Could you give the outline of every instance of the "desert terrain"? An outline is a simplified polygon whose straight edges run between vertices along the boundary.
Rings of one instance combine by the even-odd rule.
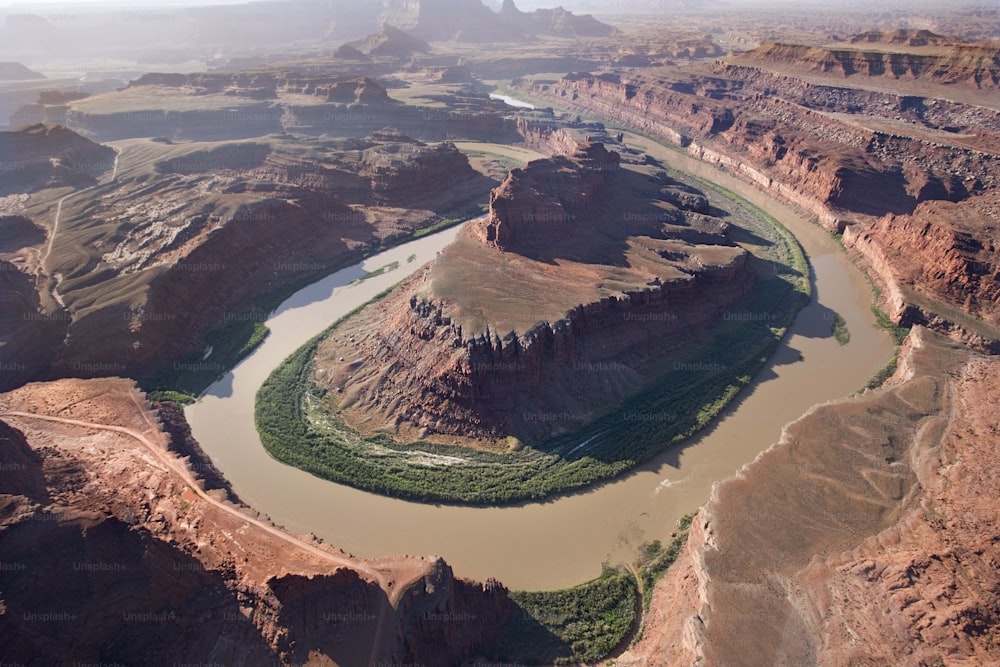
[[[0,542],[0,663],[235,664],[982,665],[1000,662],[1000,435],[1000,254],[1000,10],[963,3],[830,8],[768,4],[569,2],[562,8],[503,0],[381,0],[356,6],[285,1],[230,6],[0,10]],[[255,425],[270,456],[327,480],[398,499],[489,507],[607,492],[635,466],[700,437],[746,405],[764,369],[806,305],[828,291],[791,233],[746,194],[750,190],[807,216],[869,280],[872,317],[897,353],[866,385],[775,427],[772,443],[731,477],[720,477],[695,513],[646,535],[629,557],[603,562],[601,577],[561,590],[517,591],[494,579],[468,580],[448,564],[449,553],[355,557],[311,533],[287,530],[250,505],[189,427],[183,406],[209,393],[226,397],[225,375],[270,335],[264,322],[288,297],[340,269],[356,282],[394,275],[403,261],[363,271],[365,257],[464,222],[454,241],[366,306],[317,326],[310,341],[260,381]],[[834,338],[849,351],[864,323],[830,311],[816,337]],[[737,195],[718,173],[748,189]]]

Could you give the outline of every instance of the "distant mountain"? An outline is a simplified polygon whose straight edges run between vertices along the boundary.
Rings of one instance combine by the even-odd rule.
[[[530,12],[524,12],[518,9],[513,0],[504,0],[499,13],[493,11],[478,0],[418,0],[417,6],[407,3],[415,15],[409,33],[429,41],[485,41],[489,42],[522,41],[545,36],[558,37],[607,36],[617,31],[613,27],[602,23],[589,15],[578,16],[561,8],[551,9],[540,9]]]
[[[124,11],[112,8],[91,10],[81,20],[67,21],[51,20],[40,12],[8,15],[0,27],[0,42],[8,59],[25,62],[62,57],[80,58],[80,54],[167,60],[176,57],[217,57],[219,51],[246,54],[247,47],[274,47],[300,42],[350,42],[378,32],[387,24],[423,41],[503,42],[528,40],[540,36],[589,36],[609,34],[614,30],[590,16],[577,15],[560,8],[521,12],[510,2],[505,3],[498,14],[478,0],[370,0],[363,2],[340,0],[263,0],[250,3]]]
[[[430,51],[429,44],[387,23],[383,26],[382,30],[363,39],[348,43],[346,46],[366,55],[375,56],[385,56],[406,58],[416,54]]]
[[[45,75],[30,69],[18,62],[0,62],[0,81],[24,81],[46,79]]]
[[[608,36],[616,32],[615,28],[599,21],[590,15],[576,15],[560,7],[553,9],[538,9],[532,12],[522,12],[515,5],[514,0],[504,0],[498,19],[503,24],[530,35],[541,35],[565,37],[589,37]]]

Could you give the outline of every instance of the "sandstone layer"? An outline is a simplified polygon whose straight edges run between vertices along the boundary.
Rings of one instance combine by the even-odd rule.
[[[493,582],[483,585],[453,577],[450,567],[437,557],[386,558],[374,561],[357,560],[306,536],[289,535],[246,507],[232,503],[222,490],[206,492],[198,476],[203,462],[180,457],[158,418],[130,380],[102,379],[33,384],[0,396],[0,626],[4,635],[3,660],[17,662],[221,663],[234,665],[415,663],[446,666],[470,657],[511,612],[505,589]],[[477,623],[447,623],[436,619],[476,617]]]
[[[998,417],[990,397],[997,390],[998,364],[995,357],[978,356],[918,326],[909,338],[899,372],[886,389],[816,408],[786,429],[781,441],[742,470],[736,478],[719,483],[695,520],[684,553],[657,586],[642,640],[615,664],[728,665],[787,664],[981,665],[1000,659],[1000,575],[1000,511],[995,507]]]
[[[534,162],[512,172],[491,195],[489,216],[468,226],[438,259],[384,299],[342,324],[318,349],[315,377],[350,424],[364,432],[387,428],[398,436],[458,435],[491,442],[510,435],[530,444],[581,427],[656,380],[678,353],[753,286],[746,250],[727,240],[728,224],[712,216],[704,196],[643,169],[622,167],[619,156],[599,143],[581,143],[572,154]],[[535,418],[539,414],[567,415],[558,421]]]
[[[806,77],[761,59],[736,58],[707,67],[568,75],[557,81],[520,82],[528,94],[574,112],[586,112],[686,148],[691,155],[724,168],[812,214],[829,231],[841,232],[888,297],[887,309],[898,323],[920,322],[985,349],[996,349],[1000,334],[995,325],[993,286],[1000,263],[997,253],[997,188],[1000,175],[1000,112],[952,88],[938,86],[916,95],[887,84],[876,91],[876,76],[861,71],[842,83]],[[891,55],[892,43],[881,46]]]
[[[851,39],[850,47],[796,45],[770,42],[740,56],[740,60],[785,66],[805,73],[844,77],[858,77],[920,80],[926,83],[965,86],[974,89],[994,89],[1000,84],[999,49],[988,45],[946,44],[942,37],[930,33],[924,36],[907,38],[904,42],[898,36],[883,38],[881,45],[894,45],[896,50],[867,50],[857,44],[880,43],[869,35],[867,40]],[[898,50],[903,44],[921,49]]]

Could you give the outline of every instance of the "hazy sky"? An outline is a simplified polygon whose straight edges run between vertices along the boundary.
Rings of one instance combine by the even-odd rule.
[[[41,8],[48,10],[61,6],[70,7],[94,6],[124,7],[147,6],[161,7],[166,6],[192,6],[234,4],[247,4],[247,0],[0,0],[0,7],[29,10]],[[345,0],[349,3],[353,0]]]

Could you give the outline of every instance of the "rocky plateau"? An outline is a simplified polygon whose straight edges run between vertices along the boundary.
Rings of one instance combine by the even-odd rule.
[[[401,437],[446,435],[494,441],[510,436],[534,444],[556,434],[552,423],[530,418],[535,413],[576,414],[575,428],[653,382],[672,353],[682,348],[752,287],[754,278],[744,250],[727,239],[728,224],[712,216],[705,197],[675,182],[620,164],[620,157],[599,143],[579,143],[570,154],[532,162],[512,172],[491,194],[489,216],[468,226],[438,259],[388,296],[338,327],[317,351],[316,378],[351,425],[366,433],[387,426]],[[544,294],[531,286],[545,283]]]
[[[691,155],[722,167],[810,213],[829,231],[843,234],[844,244],[857,252],[887,296],[888,309],[897,323],[919,322],[972,343],[980,349],[996,349],[1000,335],[995,323],[993,292],[1000,269],[996,224],[1000,113],[990,100],[974,102],[942,83],[967,76],[961,65],[945,59],[936,65],[937,79],[918,71],[924,93],[894,92],[892,83],[874,89],[882,74],[861,69],[843,81],[807,78],[778,66],[762,51],[705,65],[659,70],[569,74],[557,81],[524,79],[520,84],[529,96],[550,101],[557,108],[596,115],[685,148]],[[974,75],[984,81],[1000,71],[994,63],[982,61],[988,72]],[[894,36],[881,35],[882,48],[889,49]]]
[[[206,490],[205,471],[214,469],[203,455],[163,425],[157,407],[149,404],[131,381],[113,378],[32,384],[0,396],[0,620],[3,660],[26,664],[49,664],[69,661],[114,663],[329,664],[352,665],[390,663],[453,665],[471,656],[512,611],[505,589],[494,581],[483,585],[454,577],[450,567],[438,557],[401,557],[367,561],[355,559],[308,536],[293,536],[229,497],[224,489]],[[482,619],[476,624],[444,623],[434,620],[456,616]]]
[[[56,156],[49,169],[35,169],[38,162],[25,153],[24,181],[7,181],[17,192],[3,199],[6,210],[3,278],[12,288],[3,302],[5,338],[0,360],[20,372],[3,374],[3,387],[46,376],[96,376],[114,374],[148,377],[176,368],[179,361],[204,348],[206,335],[233,323],[261,321],[254,308],[264,294],[275,294],[348,263],[372,248],[407,235],[477,201],[488,191],[492,181],[474,171],[451,143],[426,144],[389,130],[364,139],[342,141],[269,137],[256,141],[177,144],[147,139],[128,141],[113,149],[93,143],[64,128],[33,126],[0,135],[0,141],[25,143]],[[62,187],[68,178],[77,189]]]

